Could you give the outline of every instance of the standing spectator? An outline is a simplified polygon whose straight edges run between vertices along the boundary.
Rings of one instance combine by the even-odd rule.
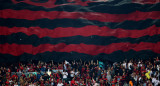
[[[44,81],[45,81],[49,80],[49,76],[46,72],[43,77]]]
[[[131,59],[128,64],[128,69],[131,70],[131,66],[134,64],[131,62]]]
[[[67,81],[68,73],[64,70],[62,74],[63,74],[63,80]]]
[[[131,79],[129,82],[129,86],[133,86],[133,83]]]
[[[123,66],[126,70],[127,67],[127,65],[126,61],[123,61],[122,67]]]
[[[75,79],[74,77],[71,81],[70,86],[74,86],[75,84]]]
[[[60,79],[57,85],[58,86],[63,86],[64,85]]]
[[[99,86],[98,80],[95,84],[92,85],[94,86]]]
[[[72,81],[72,79],[75,75],[75,69],[74,69],[70,71],[70,75],[71,79]]]
[[[24,84],[24,80],[22,75],[19,80],[20,84],[23,86]]]
[[[15,81],[14,86],[18,86],[18,83],[16,82]],[[24,86],[23,84],[22,86]]]
[[[107,72],[107,79],[110,83],[111,81],[111,76],[110,72]]]
[[[153,77],[152,80],[152,84],[153,82],[154,86],[158,86],[158,85],[160,82],[158,79],[158,78]]]
[[[100,77],[101,75],[101,68],[99,66],[98,69],[97,76]]]

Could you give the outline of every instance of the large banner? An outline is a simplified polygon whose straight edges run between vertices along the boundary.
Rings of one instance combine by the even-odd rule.
[[[4,62],[27,61],[31,59],[47,61],[51,60],[58,61],[56,62],[67,60],[76,60],[80,59],[85,60],[89,60],[93,59],[113,61],[121,61],[125,59],[138,58],[152,58],[160,56],[160,2],[157,0],[147,0],[148,2],[139,1],[135,0],[131,1],[132,0],[0,0],[0,62]]]

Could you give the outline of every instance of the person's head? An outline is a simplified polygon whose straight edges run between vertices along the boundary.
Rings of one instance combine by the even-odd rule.
[[[104,70],[104,73],[106,73],[106,70]]]
[[[20,79],[23,79],[23,76],[20,76]]]
[[[62,81],[60,79],[58,83],[62,83]],[[65,80],[64,79],[64,81],[65,81]]]
[[[105,78],[105,76],[102,76],[102,78]]]
[[[14,85],[18,85],[18,83],[16,82],[14,82]]]
[[[72,80],[75,80],[75,77],[73,77]]]
[[[98,66],[98,70],[101,70],[100,66],[99,68]]]
[[[34,75],[31,73],[30,76],[31,77]]]

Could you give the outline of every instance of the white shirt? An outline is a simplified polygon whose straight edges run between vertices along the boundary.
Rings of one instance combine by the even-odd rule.
[[[79,72],[75,72],[75,75],[78,75]]]
[[[141,77],[139,77],[139,83],[141,81]]]
[[[157,65],[157,69],[159,72],[159,65]]]
[[[159,82],[160,81],[155,78],[152,78],[152,83],[154,83],[154,86],[158,86]]]
[[[132,66],[132,63],[128,63],[128,69],[131,70],[131,67],[129,66]]]
[[[141,62],[138,62],[138,67],[142,67],[142,66]]]
[[[152,78],[152,82],[153,84],[156,80],[156,78]]]
[[[58,83],[57,86],[63,86],[63,83]]]
[[[63,79],[66,78],[67,78],[68,74],[67,72],[63,72]]]
[[[122,64],[125,69],[126,67],[126,62]]]
[[[98,85],[100,84],[96,83],[92,86],[100,86]]]
[[[150,70],[150,75],[149,73],[150,77],[153,73],[152,70]]]
[[[156,80],[154,84],[154,86],[158,86],[159,82],[159,80]]]
[[[71,73],[70,76],[73,77],[74,77],[75,72],[73,71],[69,72]]]
[[[67,70],[67,67],[65,63],[64,66],[64,70]]]
[[[37,85],[31,84],[28,86],[35,86]]]

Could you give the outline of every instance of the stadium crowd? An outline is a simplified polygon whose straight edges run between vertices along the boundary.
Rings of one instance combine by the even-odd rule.
[[[38,61],[40,62],[35,62],[31,61],[27,63],[18,63],[18,65],[12,64],[8,66],[1,66],[0,71],[0,86],[156,86],[160,85],[160,80],[159,82],[160,76],[160,70],[159,59],[158,57],[153,60],[154,61],[146,60],[133,60],[133,59],[128,61],[126,60],[122,62],[107,63],[98,61],[89,61],[87,62],[79,60],[80,61],[65,61],[60,63],[56,63],[53,61],[47,62]]]

